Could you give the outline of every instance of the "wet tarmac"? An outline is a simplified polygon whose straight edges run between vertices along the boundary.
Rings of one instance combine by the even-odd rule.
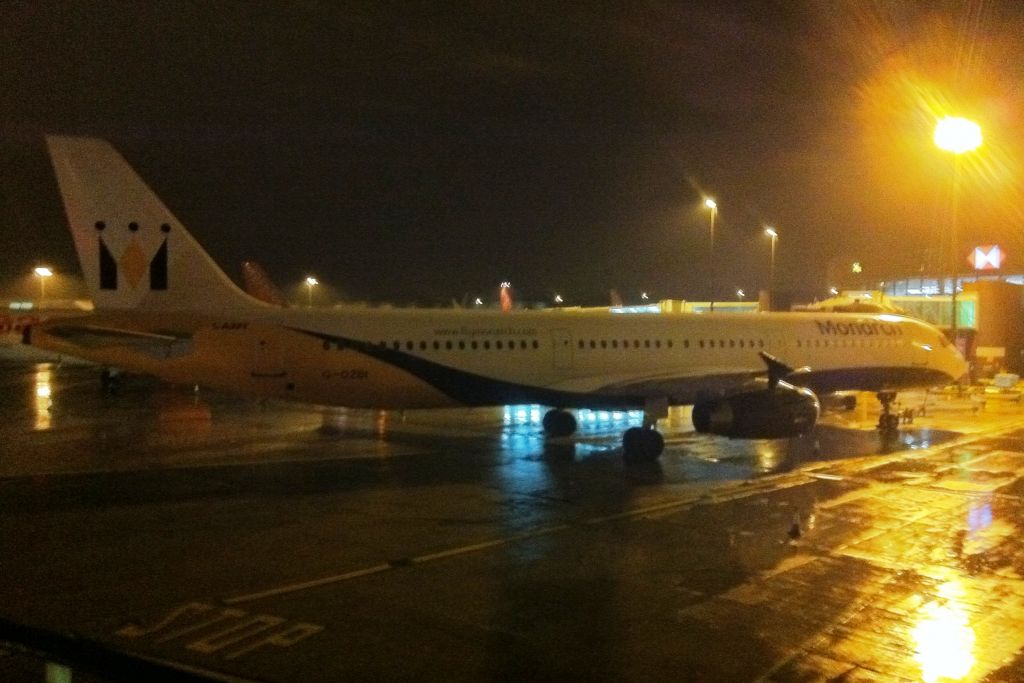
[[[127,377],[117,397],[102,396],[94,369],[7,365],[0,368],[0,617],[135,653],[250,679],[282,681],[373,679],[814,680],[1024,680],[1024,550],[1020,544],[1024,464],[1024,410],[1016,403],[919,394],[902,396],[903,406],[925,410],[890,443],[880,444],[871,409],[827,416],[811,436],[787,441],[737,441],[693,434],[687,409],[676,409],[662,425],[667,450],[656,465],[630,466],[622,463],[619,435],[638,415],[583,412],[575,439],[545,440],[537,407],[397,413],[334,412],[325,431],[321,413],[305,406],[266,404]],[[42,663],[12,652],[0,654],[0,680],[42,680]]]

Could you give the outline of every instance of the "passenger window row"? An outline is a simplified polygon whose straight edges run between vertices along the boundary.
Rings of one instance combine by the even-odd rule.
[[[637,339],[587,340],[580,339],[577,343],[577,347],[582,350],[589,349],[637,349],[642,348],[649,349],[674,348],[674,343],[673,339],[663,340],[658,339],[652,340],[648,339],[642,340]],[[765,340],[745,339],[698,339],[696,346],[701,349],[726,348],[765,348]],[[687,349],[691,347],[690,339],[684,339],[681,346]]]
[[[605,349],[609,348],[616,349],[663,348],[673,348],[673,340],[663,341],[659,339],[652,340],[648,339],[643,340],[635,339],[631,340],[625,339],[621,340],[617,339],[608,340],[604,339],[597,340],[593,339],[587,340],[580,339],[577,343],[578,349]]]
[[[766,346],[764,339],[740,339],[718,339],[698,340],[699,348],[717,348],[734,348],[764,349]]]
[[[473,340],[417,341],[407,340],[379,341],[375,346],[395,350],[415,351],[496,350],[538,350],[541,343],[537,340],[513,340]],[[617,350],[640,349],[672,349],[675,345],[674,340],[650,339],[591,339],[587,340],[579,339],[576,347],[581,350],[613,349]],[[693,347],[703,349],[728,348],[753,349],[763,349],[767,346],[763,339],[736,339],[699,339]],[[323,349],[328,350],[332,348],[345,348],[346,344],[333,341],[323,341]],[[373,344],[364,342],[350,342],[346,345],[358,349],[373,346]],[[682,348],[691,349],[691,341],[685,338],[681,343]]]
[[[396,351],[400,350],[411,351],[417,350],[422,351],[432,350],[436,351],[471,350],[506,350],[510,351],[519,350],[540,349],[540,344],[538,340],[513,340],[474,340],[470,341],[460,340],[456,341],[448,340],[443,342],[436,340],[431,342],[423,341],[406,341],[394,340],[390,342],[380,340],[375,346],[382,348],[390,348]],[[333,347],[340,349],[347,345],[329,341],[323,341],[323,347],[325,351]],[[347,344],[356,349],[371,347],[374,344],[359,342]]]
[[[856,347],[867,348],[894,348],[906,345],[906,340],[899,338],[872,338],[858,337],[856,338],[834,338],[797,340],[796,344],[797,348],[852,348]]]

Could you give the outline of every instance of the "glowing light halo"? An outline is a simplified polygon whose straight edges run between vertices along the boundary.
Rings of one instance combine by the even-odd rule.
[[[982,144],[982,135],[980,127],[977,123],[961,117],[945,116],[936,123],[933,140],[938,148],[957,154],[961,154],[975,149]]]

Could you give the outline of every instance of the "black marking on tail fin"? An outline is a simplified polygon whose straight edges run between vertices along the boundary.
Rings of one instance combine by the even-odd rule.
[[[154,257],[150,263],[150,290],[167,290],[168,286],[168,255],[167,240],[165,239]]]
[[[117,290],[118,284],[118,280],[117,263],[101,237],[99,240],[99,261],[100,289],[105,290]]]

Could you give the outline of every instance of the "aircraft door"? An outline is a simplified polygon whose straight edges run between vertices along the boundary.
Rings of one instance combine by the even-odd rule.
[[[551,331],[553,354],[553,364],[555,369],[562,370],[572,369],[573,355],[572,334],[567,330],[561,329]]]

